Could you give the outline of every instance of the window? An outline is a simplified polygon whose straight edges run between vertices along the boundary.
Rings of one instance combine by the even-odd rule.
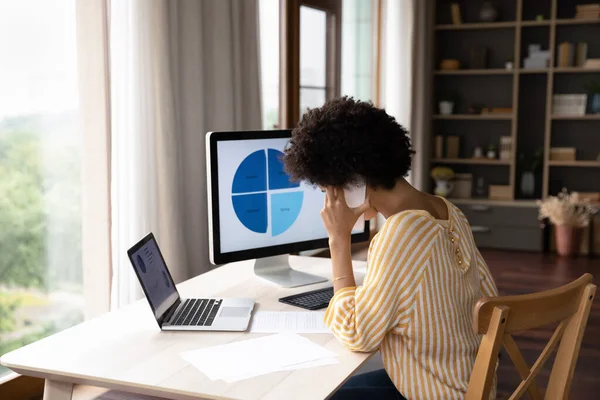
[[[375,58],[374,53],[377,43],[377,35],[375,35],[374,0],[343,0],[342,5],[342,53],[341,76],[341,93],[362,100],[372,100],[376,103],[374,87],[374,64]]]
[[[81,131],[79,125],[78,84],[75,15],[75,0],[48,1],[44,0],[0,0],[0,355],[80,322],[83,318],[81,235]],[[9,371],[0,366],[0,376]]]
[[[300,116],[309,108],[313,108],[318,107],[324,104],[327,98],[327,56],[326,52],[327,34],[327,16],[325,11],[305,6],[300,6]]]
[[[259,0],[259,16],[261,71],[262,113],[263,129],[273,129],[279,127],[279,79],[280,75],[279,70],[279,0]]]
[[[377,84],[377,53],[379,37],[378,21],[380,2],[376,0],[289,0],[282,9],[283,24],[282,43],[282,59],[283,65],[281,83],[284,102],[282,106],[282,122],[286,127],[295,126],[301,115],[309,108],[319,107],[328,100],[341,95],[348,95],[363,100],[370,100],[378,105]]]

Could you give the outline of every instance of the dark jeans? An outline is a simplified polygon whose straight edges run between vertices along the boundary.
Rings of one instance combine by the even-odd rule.
[[[384,369],[374,371],[357,375],[350,378],[338,391],[334,393],[330,400],[359,400],[366,399],[389,400],[406,400],[398,391]]]

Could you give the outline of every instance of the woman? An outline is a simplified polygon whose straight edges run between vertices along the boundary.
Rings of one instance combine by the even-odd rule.
[[[492,277],[474,242],[468,221],[459,209],[444,199],[416,190],[404,178],[410,170],[412,151],[407,131],[383,110],[375,108],[372,104],[348,98],[331,100],[320,108],[309,110],[302,118],[284,155],[287,172],[296,180],[305,180],[322,188],[327,194],[321,215],[329,235],[334,289],[335,293],[325,314],[325,321],[337,338],[350,350],[365,352],[380,350],[386,369],[353,377],[334,395],[334,399],[457,399],[464,397],[481,338],[472,331],[472,317],[475,304],[483,296],[497,296],[497,290]],[[367,272],[362,285],[356,286],[351,260],[351,231],[358,217],[363,214],[368,220],[380,212],[387,220],[370,245]],[[342,188],[366,184],[367,192],[364,205],[356,209],[348,208]]]

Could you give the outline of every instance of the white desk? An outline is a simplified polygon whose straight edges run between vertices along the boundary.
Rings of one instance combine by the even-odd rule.
[[[84,384],[173,399],[323,399],[328,397],[356,370],[373,355],[347,351],[331,334],[315,334],[303,335],[338,354],[339,364],[295,371],[283,371],[230,384],[220,381],[212,381],[180,357],[181,352],[258,336],[245,333],[196,332],[161,332],[145,299],[131,305],[89,321],[7,354],[0,360],[2,364],[21,374],[46,379],[46,391],[44,400],[70,400],[74,384]],[[278,298],[288,295],[331,285],[332,281],[286,290],[253,275],[253,262],[241,262],[224,266],[178,285],[182,297],[222,296],[227,297],[251,297],[257,300],[256,310],[301,310],[278,302]],[[331,278],[330,260],[321,258],[291,257],[290,264],[296,269]],[[356,271],[364,271],[365,262],[354,262]],[[362,281],[363,273],[356,272],[357,281]]]

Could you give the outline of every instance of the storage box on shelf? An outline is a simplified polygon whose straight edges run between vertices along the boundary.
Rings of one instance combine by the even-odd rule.
[[[552,109],[553,115],[558,116],[581,116],[585,115],[587,100],[587,94],[554,94],[553,97]]]

